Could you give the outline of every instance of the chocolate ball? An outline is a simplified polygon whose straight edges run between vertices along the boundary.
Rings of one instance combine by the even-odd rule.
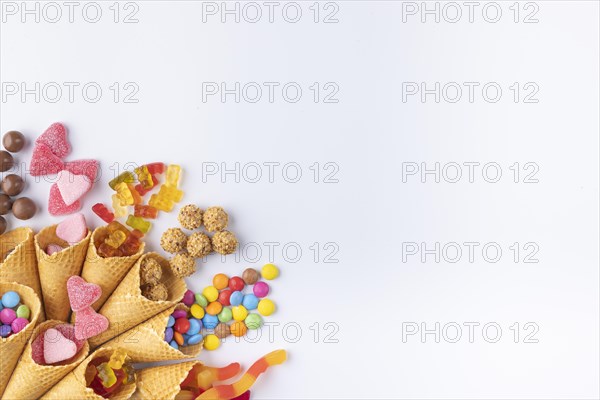
[[[9,196],[13,196],[17,195],[21,193],[25,185],[23,179],[19,176],[15,174],[11,174],[6,176],[2,179],[1,186],[2,191]]]
[[[249,268],[243,271],[242,277],[243,281],[248,285],[253,285],[259,280],[260,276],[258,272],[254,269],[253,268]]]
[[[8,195],[4,194],[0,194],[0,215],[4,215],[8,214],[11,210],[12,206],[12,201]]]
[[[8,131],[3,137],[3,145],[5,149],[12,153],[18,152],[22,150],[25,144],[25,139],[24,135],[20,132],[16,131]]]
[[[5,232],[7,227],[7,223],[4,217],[0,216],[0,235],[4,233]]]
[[[12,168],[14,164],[14,160],[12,156],[9,152],[2,150],[0,152],[0,172],[4,172]]]
[[[12,211],[14,216],[18,219],[23,220],[27,220],[33,217],[37,210],[35,203],[30,199],[26,197],[23,197],[18,199],[13,202]]]

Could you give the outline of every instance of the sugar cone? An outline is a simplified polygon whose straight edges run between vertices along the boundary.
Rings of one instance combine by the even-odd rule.
[[[102,296],[91,306],[94,310],[98,311],[112,293],[142,254],[144,250],[144,242],[140,247],[139,251],[134,255],[123,257],[114,257],[104,258],[98,255],[95,240],[96,235],[108,228],[105,227],[99,227],[93,233],[89,244],[89,248],[82,271],[82,278],[88,282],[98,284],[102,289]]]
[[[132,359],[132,361],[137,363],[187,359],[196,357],[200,352],[202,348],[202,344],[187,346],[183,346],[178,350],[171,347],[168,343],[164,341],[164,334],[169,317],[175,309],[188,309],[183,303],[169,308],[143,323],[118,336],[105,344],[104,346],[123,348]]]
[[[34,243],[34,232],[29,228],[18,228],[0,235],[0,281],[7,282],[16,282],[32,288],[42,302],[42,292],[39,279],[38,268]],[[43,306],[40,317],[40,322],[45,319]]]
[[[98,395],[90,388],[86,384],[85,372],[88,365],[91,361],[99,357],[110,357],[115,349],[107,347],[101,347],[87,358],[46,393],[41,399],[46,400],[103,400],[102,396]],[[136,384],[132,383],[123,386],[111,395],[110,400],[125,400],[130,398],[136,389]]]
[[[0,398],[1,398],[19,358],[20,357],[27,342],[31,336],[40,316],[41,306],[40,300],[36,293],[29,287],[15,283],[8,283],[0,282],[0,293],[5,293],[8,291],[15,291],[20,295],[22,303],[28,306],[30,310],[30,323],[20,332],[9,337],[0,339]]]
[[[177,394],[181,391],[180,385],[186,378],[191,370],[195,365],[200,363],[196,361],[149,368],[141,370],[137,374],[137,390],[131,399],[144,400],[173,400]]]
[[[90,233],[81,241],[74,245],[69,246],[67,242],[57,237],[56,232],[57,224],[43,229],[35,236],[35,248],[37,257],[45,311],[48,319],[67,321],[71,310],[66,287],[66,283],[69,278],[74,275],[80,275],[84,260],[86,255],[91,234]],[[61,251],[48,256],[45,250],[49,244],[57,244],[65,249]]]
[[[186,290],[185,280],[174,276],[167,260],[155,253],[147,253],[138,260],[100,310],[99,313],[108,318],[110,323],[108,330],[101,334],[90,339],[90,345],[93,350],[111,339],[153,317],[179,302],[182,298]],[[140,287],[140,264],[147,257],[153,258],[161,264],[163,271],[163,282],[167,288],[169,293],[168,301],[152,301],[142,295]]]
[[[43,334],[46,330],[64,323],[63,321],[49,320],[37,326],[25,348],[22,356],[16,367],[3,395],[3,400],[37,399],[70,372],[87,357],[89,350],[89,346],[87,342],[71,362],[64,365],[38,365],[32,358],[32,350],[31,343],[39,334]]]

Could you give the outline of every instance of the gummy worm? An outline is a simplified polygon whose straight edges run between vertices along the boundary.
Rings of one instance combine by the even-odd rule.
[[[232,384],[215,386],[201,394],[196,400],[206,400],[210,399],[219,400],[228,400],[239,396],[249,390],[251,386],[255,383],[259,375],[265,372],[270,366],[279,365],[286,361],[287,357],[285,350],[277,350],[268,354],[256,361],[240,379],[240,380]]]

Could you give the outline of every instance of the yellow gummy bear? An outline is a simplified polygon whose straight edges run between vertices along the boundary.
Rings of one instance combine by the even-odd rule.
[[[154,186],[154,182],[150,173],[146,165],[142,165],[144,166],[139,167],[134,170],[137,175],[138,179],[138,180],[144,189],[149,189],[153,187]]]
[[[105,243],[112,247],[116,249],[124,243],[127,237],[127,236],[123,231],[119,230],[112,233],[106,238]]]
[[[120,204],[120,200],[117,194],[113,194],[112,197],[112,205],[114,212],[115,217],[118,218],[123,217],[128,214],[127,213],[127,209]]]
[[[179,165],[174,164],[170,164],[167,168],[166,173],[166,185],[169,186],[177,188],[180,176],[181,168]]]
[[[120,202],[120,206],[133,205],[134,203],[134,199],[132,194],[127,183],[123,182],[120,183],[115,186],[115,190],[117,191],[117,196]]]
[[[126,360],[127,356],[127,354],[123,349],[119,348],[113,352],[108,362],[108,366],[113,369],[121,369]]]
[[[97,366],[98,375],[104,387],[108,388],[114,385],[117,381],[116,376],[112,368],[108,366],[108,363],[103,363]]]

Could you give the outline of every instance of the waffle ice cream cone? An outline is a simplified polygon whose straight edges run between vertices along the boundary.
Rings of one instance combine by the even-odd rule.
[[[75,356],[69,363],[62,365],[40,365],[36,363],[32,357],[32,345],[33,340],[48,329],[64,323],[63,321],[49,320],[37,326],[34,331],[16,367],[3,395],[2,399],[7,400],[36,399],[40,397],[83,361],[87,357],[89,350],[89,346],[87,341]]]
[[[113,354],[114,348],[105,347],[101,347],[87,358],[46,393],[41,399],[46,400],[102,400],[103,397],[95,393],[92,388],[87,387],[85,374],[88,364],[93,360],[99,357],[105,357],[109,358]],[[125,400],[130,398],[136,389],[136,383],[131,383],[120,388],[110,396],[110,400]]]
[[[153,400],[157,399],[164,400],[173,400],[181,390],[180,385],[186,378],[193,367],[200,363],[196,361],[149,368],[141,370],[137,374],[137,389],[132,398],[138,400]]]
[[[69,246],[69,244],[56,236],[56,230],[57,224],[43,229],[35,236],[35,249],[37,257],[45,311],[48,319],[64,321],[68,321],[69,315],[71,311],[66,286],[67,279],[74,275],[80,275],[85,257],[88,249],[88,244],[91,236],[90,231],[83,240],[76,244]],[[48,256],[45,250],[49,244],[57,244],[65,249]]]
[[[9,291],[15,291],[20,295],[22,303],[28,306],[30,310],[30,323],[22,330],[16,334],[14,334],[7,338],[0,338],[0,398],[1,398],[19,358],[20,357],[27,342],[31,336],[40,316],[41,304],[39,297],[32,289],[26,286],[15,283],[8,283],[0,282],[0,293],[5,293]]]
[[[183,303],[176,306],[172,306],[152,318],[141,324],[118,336],[105,344],[108,347],[119,347],[125,350],[132,360],[137,363],[162,361],[169,360],[178,360],[194,358],[199,354],[202,348],[202,344],[187,346],[183,346],[178,350],[170,346],[164,339],[164,334],[169,317],[175,309],[188,309]]]
[[[89,243],[89,247],[81,275],[88,283],[94,283],[98,285],[102,288],[102,296],[91,306],[95,311],[99,310],[142,254],[144,250],[144,244],[142,241],[139,251],[134,255],[123,257],[115,257],[103,258],[98,254],[96,244],[96,237],[106,229],[106,227],[98,227],[93,233]]]
[[[18,228],[0,235],[0,281],[7,282],[16,282],[29,287],[36,293],[42,302],[42,292],[40,284],[34,241],[34,232],[29,228],[24,227]],[[45,319],[43,306],[40,317],[40,322]]]
[[[138,260],[100,310],[99,313],[107,317],[110,323],[107,331],[90,339],[90,347],[94,349],[119,335],[144,322],[178,303],[182,298],[186,290],[186,285],[184,280],[173,275],[168,262],[156,253],[147,253],[138,259]],[[162,266],[163,274],[162,283],[168,288],[169,296],[166,301],[152,301],[142,295],[140,285],[140,264],[147,257],[153,258]]]

